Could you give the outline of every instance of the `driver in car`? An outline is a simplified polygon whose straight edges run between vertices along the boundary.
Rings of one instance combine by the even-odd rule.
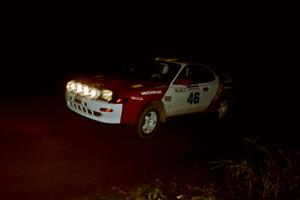
[[[164,63],[162,63],[160,64],[159,73],[156,73],[151,76],[151,78],[162,78],[169,72],[169,68],[168,64]]]

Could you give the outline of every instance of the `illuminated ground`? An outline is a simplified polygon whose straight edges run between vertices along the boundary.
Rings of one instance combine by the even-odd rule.
[[[226,152],[234,152],[236,147],[231,147],[233,143],[237,142],[243,137],[237,136],[233,141],[233,137],[239,130],[239,126],[235,125],[235,118],[230,119],[227,124],[219,124],[209,118],[198,116],[170,119],[160,134],[151,140],[143,141],[137,138],[129,127],[107,125],[88,120],[71,112],[65,107],[62,95],[60,94],[55,97],[42,98],[38,100],[34,100],[14,106],[10,104],[2,109],[1,122],[0,165],[0,195],[2,199],[62,199],[93,194],[98,190],[107,190],[113,186],[123,186],[129,184],[133,184],[137,181],[153,180],[178,170],[183,171],[196,165],[202,167],[204,173],[207,169],[207,161],[217,159]]]
[[[65,105],[63,93],[64,85],[64,79],[55,82],[52,88],[48,77],[49,86],[39,94],[29,93],[24,89],[23,94],[13,93],[9,98],[1,97],[0,162],[0,197],[7,200],[14,199],[32,200],[36,199],[65,199],[93,195],[99,190],[105,192],[114,186],[123,187],[154,180],[158,177],[179,175],[197,166],[205,178],[208,174],[208,161],[213,161],[222,158],[231,158],[243,151],[243,138],[251,136],[262,136],[264,142],[269,144],[278,143],[277,147],[294,145],[298,146],[294,127],[296,123],[290,114],[290,110],[283,106],[284,101],[268,94],[274,89],[265,92],[264,87],[252,87],[252,84],[246,85],[240,84],[238,90],[235,110],[227,121],[220,123],[209,117],[201,116],[187,116],[170,119],[157,137],[146,141],[138,139],[130,127],[115,125],[107,125],[95,122],[82,117],[68,110]]]

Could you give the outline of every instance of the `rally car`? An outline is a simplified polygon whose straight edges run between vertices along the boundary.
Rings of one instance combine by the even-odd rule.
[[[77,113],[85,117],[99,122],[113,124],[128,124],[134,126],[139,137],[144,139],[152,137],[157,131],[162,123],[164,123],[168,117],[194,113],[212,113],[218,118],[224,118],[228,112],[233,99],[232,91],[233,87],[233,81],[229,76],[217,73],[206,65],[169,58],[156,58],[154,62],[147,66],[131,67],[133,66],[125,67],[113,73],[108,73],[70,80],[66,85],[66,89],[65,96],[68,108]]]

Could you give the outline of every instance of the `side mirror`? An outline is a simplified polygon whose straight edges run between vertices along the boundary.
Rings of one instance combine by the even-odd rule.
[[[192,84],[192,81],[188,79],[186,79],[178,78],[180,79],[176,79],[174,83],[174,84],[183,85],[188,85]]]

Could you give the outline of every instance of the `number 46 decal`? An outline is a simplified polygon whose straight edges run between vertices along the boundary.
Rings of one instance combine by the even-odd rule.
[[[189,97],[188,98],[187,102],[191,104],[195,104],[199,103],[200,97],[199,98],[200,94],[199,92],[194,92],[196,93],[190,93]]]

